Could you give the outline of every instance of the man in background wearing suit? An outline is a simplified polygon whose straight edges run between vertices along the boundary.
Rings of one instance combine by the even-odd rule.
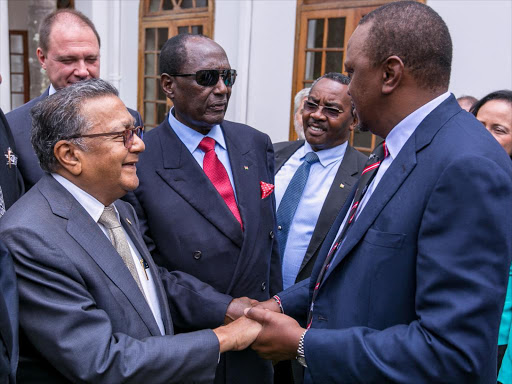
[[[26,192],[41,178],[44,173],[40,167],[35,153],[30,142],[30,134],[32,125],[30,111],[33,106],[55,92],[79,81],[100,77],[100,38],[92,21],[80,12],[70,9],[60,9],[48,15],[41,24],[39,34],[39,46],[36,53],[41,66],[46,72],[51,83],[49,87],[43,94],[20,107],[10,112],[6,116],[11,127],[17,148],[19,152],[19,167],[25,183]],[[143,126],[139,112],[127,108],[136,121],[136,126]]]
[[[304,383],[495,383],[498,329],[504,302],[512,250],[512,165],[507,154],[474,117],[462,110],[448,90],[452,57],[452,43],[446,23],[429,7],[416,1],[391,2],[364,16],[348,42],[345,66],[351,79],[349,89],[362,127],[386,140],[370,157],[355,192],[336,220],[321,249],[310,279],[297,284],[277,296],[285,316],[274,299],[264,304],[277,312],[253,308],[246,315],[263,323],[263,329],[253,345],[263,355],[277,360],[295,358],[305,367]]]
[[[320,246],[356,182],[365,164],[367,157],[350,146],[348,140],[357,123],[357,119],[354,115],[350,97],[347,93],[349,81],[348,77],[339,73],[328,73],[319,78],[313,83],[308,97],[304,104],[303,119],[305,139],[274,144],[276,173],[275,180],[275,189],[277,209],[278,238],[283,271],[283,285],[284,289],[310,276]],[[309,175],[305,184],[291,183],[295,174],[308,165],[306,159],[309,155],[314,157],[314,163],[309,165]],[[303,185],[302,194],[292,189]]]
[[[275,225],[275,200],[272,192],[274,180],[273,151],[271,142],[268,136],[248,126],[223,120],[237,72],[231,68],[225,52],[218,44],[206,37],[194,35],[178,35],[168,40],[163,46],[160,57],[161,85],[164,92],[174,105],[165,121],[146,135],[145,140],[147,151],[141,156],[138,168],[139,186],[135,193],[127,196],[139,215],[143,234],[156,263],[172,271],[186,272],[211,285],[220,292],[234,297],[247,296],[260,301],[265,300],[282,289],[281,268],[274,235]],[[222,355],[216,375],[215,383],[268,383],[272,381],[272,365],[249,350]]]
[[[12,259],[4,245],[0,241],[0,383],[14,383],[18,356],[18,301],[14,269]],[[17,152],[9,126],[1,109],[0,110],[0,219],[14,202],[23,194],[23,182],[17,166]],[[0,74],[0,84],[2,79]]]
[[[18,376],[20,382],[163,383],[194,382],[209,383],[213,380],[220,352],[247,348],[261,328],[259,324],[238,319],[226,326],[174,336],[174,327],[212,328],[222,324],[226,316],[231,318],[241,315],[241,300],[235,300],[183,272],[170,272],[155,265],[138,230],[138,220],[130,204],[116,200],[138,185],[136,165],[145,144],[141,141],[142,127],[134,127],[134,119],[117,96],[117,90],[102,79],[92,79],[74,84],[45,99],[32,109],[34,120],[32,142],[41,165],[46,172],[37,184],[10,208],[0,222],[0,239],[5,242],[15,261],[20,299],[20,326],[22,330]]]

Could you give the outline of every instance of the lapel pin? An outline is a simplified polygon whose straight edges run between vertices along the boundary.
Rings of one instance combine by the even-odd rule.
[[[340,188],[344,189],[343,188],[345,187],[343,183],[341,183],[340,186]]]
[[[127,218],[126,217],[126,222],[130,225],[132,225],[131,221]]]
[[[244,169],[247,170],[250,168],[248,166],[244,166]]]

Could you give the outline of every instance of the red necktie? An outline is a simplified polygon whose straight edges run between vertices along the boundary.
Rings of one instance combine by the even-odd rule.
[[[197,148],[202,150],[205,154],[203,161],[203,170],[225,202],[228,207],[240,224],[243,231],[243,225],[242,221],[235,198],[234,192],[227,172],[225,168],[218,158],[215,152],[215,139],[208,137],[204,137]]]

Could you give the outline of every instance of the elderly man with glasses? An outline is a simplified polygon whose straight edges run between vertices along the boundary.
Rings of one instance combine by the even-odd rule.
[[[178,35],[168,40],[163,46],[160,57],[161,87],[174,105],[165,121],[145,135],[146,152],[141,155],[138,167],[139,187],[126,197],[136,208],[146,242],[156,262],[169,270],[186,272],[211,285],[220,292],[235,297],[247,296],[259,301],[267,299],[282,287],[280,262],[275,239],[275,215],[273,151],[271,142],[268,136],[246,125],[225,121],[224,117],[237,73],[231,66],[222,47],[207,37],[195,35]],[[272,382],[272,367],[270,362],[262,360],[251,350],[223,354],[216,373],[215,383],[248,383],[263,384]]]
[[[118,199],[138,186],[136,164],[145,147],[140,137],[143,129],[134,126],[134,119],[117,96],[117,90],[103,80],[93,79],[74,84],[43,100],[32,111],[34,122],[32,143],[45,174],[35,186],[7,211],[0,224],[0,240],[4,241],[15,261],[20,300],[20,361],[18,371],[19,382],[162,383],[192,382],[212,383],[221,352],[246,348],[261,329],[260,325],[244,317],[220,328],[226,317],[236,317],[242,314],[233,312],[237,300],[216,291],[210,286],[183,272],[171,272],[156,266],[141,237],[135,212],[129,204]],[[208,329],[175,336],[175,329],[186,326]]]

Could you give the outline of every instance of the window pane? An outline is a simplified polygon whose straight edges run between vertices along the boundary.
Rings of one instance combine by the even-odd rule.
[[[306,61],[305,80],[314,80],[321,76],[321,70],[322,52],[307,52]]]
[[[342,72],[343,62],[343,53],[341,52],[327,52],[326,54],[326,58],[325,73],[332,72]]]
[[[181,8],[185,9],[186,8],[193,8],[193,5],[192,0],[183,0],[181,4]]]
[[[150,2],[149,11],[152,12],[158,12],[160,7],[160,0],[151,0]]]
[[[11,92],[23,92],[24,90],[24,76],[22,75],[11,75]]]
[[[147,28],[145,31],[146,35],[145,50],[150,50],[148,51],[155,50],[156,45],[155,44],[155,28]]]
[[[158,50],[161,50],[162,47],[168,39],[168,29],[166,28],[158,28]]]
[[[173,5],[171,0],[164,0],[162,9],[165,10],[173,10]]]
[[[155,70],[154,63],[155,65],[155,55],[153,54],[145,54],[145,64],[144,71],[145,75],[156,75]]]
[[[328,21],[328,36],[327,47],[337,47],[342,48],[344,44],[345,24],[345,18],[329,18]]]
[[[153,78],[146,78],[145,81],[145,85],[144,98],[147,99],[154,100],[156,96],[155,90],[156,90],[155,86],[156,80]]]
[[[23,53],[23,36],[21,35],[11,35],[10,38],[10,52],[13,53]]]
[[[19,55],[12,55],[10,56],[11,62],[11,72],[23,72],[24,70],[23,60],[23,56]]]
[[[371,140],[372,136],[370,132],[362,132],[356,129],[354,132],[354,135],[353,146],[358,147],[363,147],[371,149]]]
[[[157,110],[158,118],[157,123],[160,123],[164,121],[167,112],[166,108],[166,104],[160,103],[158,104],[157,105]]]
[[[188,33],[188,27],[186,26],[184,27],[178,27],[178,34],[181,34]]]
[[[155,104],[153,103],[145,103],[144,114],[144,124],[151,125],[155,125],[155,113],[154,109]]]
[[[207,7],[208,5],[208,0],[196,0],[196,7]]]
[[[24,104],[24,95],[22,94],[11,94],[11,109],[14,109]]]
[[[191,29],[191,33],[194,34],[203,34],[203,26],[201,25],[197,26],[192,26]]]
[[[324,23],[324,19],[310,19],[308,22],[307,48],[319,48],[323,47]]]

